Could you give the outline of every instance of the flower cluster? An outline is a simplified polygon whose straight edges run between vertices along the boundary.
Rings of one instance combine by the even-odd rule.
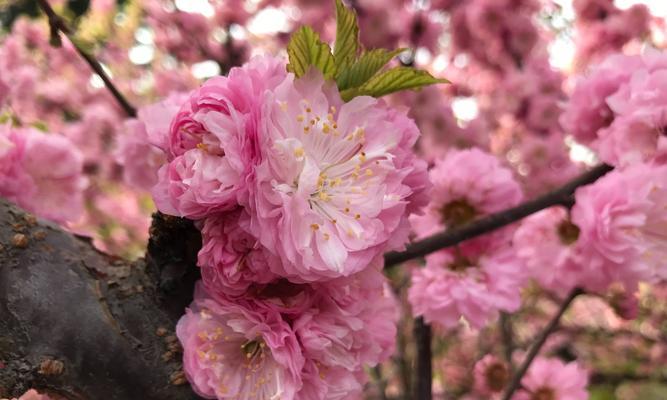
[[[198,284],[194,301],[177,325],[177,334],[184,348],[184,370],[195,391],[204,398],[231,399],[242,398],[275,399],[347,399],[360,398],[365,380],[363,366],[371,366],[387,359],[393,350],[398,315],[395,300],[376,265],[351,276],[338,278],[325,283],[299,284],[280,279],[264,285],[256,285],[243,297],[233,297],[206,288],[205,284]]]
[[[662,82],[663,77],[667,71],[667,57],[662,53],[650,51],[641,56],[612,56],[593,70],[591,74],[577,85],[562,120],[565,127],[571,131],[575,138],[597,150],[602,160],[616,166],[623,166],[640,162],[653,162],[664,163],[666,158],[667,140],[663,129],[667,122],[667,114],[664,104],[667,92]]]
[[[648,36],[650,32],[652,18],[648,8],[645,4],[635,4],[624,10],[619,9],[612,0],[575,0],[573,4],[577,19],[576,23],[577,35],[577,47],[576,56],[579,66],[596,59],[606,54],[620,50],[631,41]]]
[[[471,1],[461,1],[452,8],[452,41],[457,50],[468,53],[475,61],[492,69],[513,69],[532,51],[539,39],[539,33],[536,26],[532,21],[530,13],[538,8],[537,3],[532,0],[475,0]]]
[[[476,328],[482,328],[499,310],[514,311],[520,306],[520,289],[524,279],[520,263],[511,247],[511,227],[473,239],[451,250],[443,250],[426,257],[426,266],[414,270],[408,296],[415,315],[423,315],[427,322],[436,322],[445,327],[454,327],[462,317]],[[492,213],[517,204],[522,200],[523,195],[510,170],[502,166],[496,157],[476,149],[452,151],[434,166],[430,173],[433,184],[432,198],[423,216],[412,217],[413,226],[419,235],[426,236],[447,228],[458,227],[480,216]]]
[[[473,373],[474,379],[474,392],[478,395],[490,397],[500,393],[505,387],[509,381],[510,377],[510,370],[507,364],[493,355],[489,354],[480,359],[475,365]]]
[[[222,399],[252,396],[263,399],[351,399],[360,394],[365,377],[362,369],[387,359],[393,348],[398,309],[380,271],[384,251],[402,248],[410,231],[408,217],[426,203],[429,185],[425,162],[417,159],[411,149],[420,133],[403,111],[394,110],[375,98],[360,96],[344,104],[334,86],[314,70],[299,79],[285,72],[285,64],[279,59],[258,56],[242,67],[232,69],[227,77],[213,78],[191,94],[175,114],[168,101],[142,110],[137,121],[150,144],[162,150],[166,162],[158,171],[152,193],[160,212],[194,219],[201,230],[203,243],[197,259],[203,275],[193,303],[176,330],[184,348],[185,372],[196,391],[204,397]],[[168,130],[152,122],[170,114],[174,115]],[[145,183],[152,182],[153,175],[142,177]]]
[[[6,124],[0,126],[0,195],[41,217],[59,222],[74,221],[80,216],[83,206],[82,192],[86,184],[86,180],[82,175],[83,157],[70,141],[59,135],[43,133],[32,128],[15,128]]]
[[[656,52],[649,52],[641,56],[611,56],[577,85],[561,121],[576,139],[596,150],[602,160],[616,166],[615,170],[593,184],[579,188],[575,194],[575,203],[569,214],[563,207],[545,210],[526,219],[515,235],[516,246],[530,273],[543,287],[561,293],[577,285],[598,293],[619,285],[630,295],[636,290],[639,282],[665,278],[665,269],[659,260],[664,260],[667,243],[667,212],[667,170],[665,150],[667,142],[661,128],[666,123],[664,101],[667,95],[660,80],[667,64],[665,56]]]
[[[667,211],[667,166],[655,166],[641,163],[611,172],[593,184],[577,189],[575,196],[575,204],[570,212],[560,206],[544,210],[524,220],[514,236],[518,255],[524,260],[528,273],[538,281],[543,287],[562,294],[576,286],[583,287],[592,291],[604,291],[614,284],[621,284],[626,291],[635,292],[639,281],[651,281],[665,278],[664,258],[667,247]]]

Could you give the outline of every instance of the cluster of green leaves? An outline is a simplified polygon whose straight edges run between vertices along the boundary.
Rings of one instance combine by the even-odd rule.
[[[365,95],[379,97],[406,89],[416,89],[436,83],[447,83],[447,79],[437,79],[426,71],[404,66],[385,68],[388,63],[406,49],[388,50],[384,49],[362,50],[359,40],[359,27],[355,11],[346,7],[341,0],[335,0],[337,24],[335,44],[333,52],[327,43],[324,43],[313,29],[306,26],[302,27],[292,35],[287,47],[289,59],[288,71],[293,72],[297,78],[303,76],[313,67],[319,69],[326,79],[335,80],[344,101],[348,101],[356,96]]]

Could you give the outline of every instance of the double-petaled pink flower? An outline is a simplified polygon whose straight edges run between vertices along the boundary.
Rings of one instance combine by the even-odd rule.
[[[195,300],[177,325],[177,334],[184,348],[184,370],[195,391],[203,397],[222,399],[242,398],[266,400],[277,399],[341,400],[360,397],[366,379],[364,369],[386,360],[393,351],[398,317],[396,302],[381,272],[372,266],[353,276],[339,278],[326,283],[300,284],[278,281],[263,285],[257,285],[243,297],[229,297],[222,293],[211,292],[199,283],[195,295]]]
[[[510,246],[511,227],[493,233],[485,235],[463,243],[454,249],[443,250],[426,257],[426,267],[413,270],[411,287],[408,293],[408,298],[416,315],[423,315],[427,322],[435,322],[445,327],[453,327],[463,318],[476,328],[481,328],[498,314],[499,310],[511,312],[520,306],[520,289],[524,280],[521,263]],[[432,197],[424,215],[414,217],[410,220],[419,236],[426,236],[442,230],[459,227],[481,216],[516,205],[523,197],[520,187],[509,169],[502,166],[496,157],[476,149],[451,151],[430,170],[430,177],[433,183]]]
[[[267,57],[254,59],[242,67],[232,69],[227,77],[212,78],[192,94],[173,119],[166,146],[168,163],[161,168],[158,174],[158,183],[153,190],[153,196],[159,209],[165,213],[198,219],[231,209],[246,202],[251,176],[254,172],[253,167],[261,161],[262,154],[258,127],[261,123],[261,109],[265,91],[271,89],[283,80],[286,74],[283,61]]]
[[[267,141],[262,143],[262,161],[256,168],[251,204],[251,232],[258,237],[263,245],[280,256],[284,265],[284,275],[309,280],[316,280],[351,274],[364,268],[385,251],[401,247],[407,239],[408,231],[407,215],[424,199],[422,192],[428,187],[424,162],[417,159],[411,150],[418,136],[418,130],[410,119],[373,98],[362,96],[343,103],[334,85],[326,82],[316,72],[295,81],[290,74],[266,101],[259,134]]]
[[[0,125],[0,195],[41,217],[59,222],[74,221],[80,216],[83,209],[83,191],[87,181],[82,175],[83,165],[83,157],[68,139],[60,135],[43,133],[31,128],[14,128],[7,125]]]
[[[515,400],[540,400],[544,399],[553,400],[585,400],[590,397],[586,388],[588,381],[588,375],[586,371],[575,362],[566,364],[557,359],[537,358],[533,362],[521,382],[523,389],[518,392],[513,398]]]
[[[195,294],[195,300],[178,323],[176,331],[184,350],[184,370],[196,393],[206,398],[219,399],[259,399],[263,400],[284,399],[294,399],[302,384],[300,373],[304,363],[297,338],[287,322],[283,320],[277,311],[265,308],[251,308],[245,304],[228,301],[221,297],[211,298],[200,285]]]

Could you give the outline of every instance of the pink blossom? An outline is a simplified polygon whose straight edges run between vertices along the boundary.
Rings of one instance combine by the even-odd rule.
[[[628,290],[632,290],[640,280],[650,279],[652,275],[665,269],[660,267],[665,258],[667,239],[667,208],[667,166],[655,166],[644,164],[638,164],[623,170],[614,170],[593,184],[579,188],[575,194],[576,203],[572,210],[572,222],[579,227],[580,233],[577,245],[580,258],[579,262],[584,266],[587,277],[583,282],[593,290],[603,290],[612,282],[619,282]]]
[[[209,59],[217,59],[221,57],[222,47],[218,42],[214,41],[212,36],[214,25],[208,18],[199,13],[184,12],[179,10],[169,10],[159,1],[146,1],[144,5],[147,15],[147,21],[154,30],[156,46],[167,54],[172,54],[180,60],[185,62],[192,63]]]
[[[530,14],[535,11],[535,3],[531,1],[491,0],[471,0],[463,2],[452,11],[452,37],[453,45],[458,52],[464,52],[470,55],[474,61],[488,68],[498,70],[513,70],[519,62],[528,56],[534,48],[539,36]]]
[[[581,66],[593,59],[598,58],[612,52],[622,50],[631,41],[640,42],[650,33],[651,15],[647,6],[643,4],[636,4],[624,10],[617,8],[612,0],[579,0],[574,4],[577,15],[577,46],[576,63]]]
[[[83,107],[77,120],[64,126],[63,133],[77,148],[83,154],[85,167],[91,174],[102,179],[111,179],[118,168],[113,157],[108,156],[113,154],[113,141],[122,124],[118,122],[124,119],[119,115],[119,111],[105,102],[94,102]]]
[[[304,354],[319,374],[319,379],[309,379],[310,370],[307,362],[304,380],[304,391],[315,390],[320,393],[317,397],[308,397],[303,391],[299,393],[303,399],[346,399],[359,398],[366,379],[364,368],[373,366],[388,359],[393,352],[395,343],[398,305],[384,277],[377,266],[370,266],[360,273],[313,286],[318,298],[311,307],[299,316],[293,323],[293,327],[303,347]]]
[[[411,25],[412,15],[407,9],[405,2],[401,0],[389,0],[382,2],[375,0],[359,0],[359,4],[364,13],[359,13],[359,25],[367,28],[360,30],[360,39],[364,46],[368,48],[396,48],[400,39],[406,34],[407,28]],[[318,8],[322,8],[319,2],[317,4]]]
[[[521,182],[526,193],[532,197],[537,196],[562,185],[567,181],[572,179],[582,171],[583,165],[572,161],[569,156],[569,150],[565,143],[563,135],[556,130],[545,137],[533,135],[524,135],[520,138],[520,142],[508,155],[521,177]]]
[[[603,20],[611,14],[618,11],[615,6],[613,0],[573,0],[573,6],[578,18],[585,20],[596,21]]]
[[[663,54],[648,53],[645,58],[645,66],[635,69],[629,79],[619,87],[615,93],[607,98],[607,103],[617,117],[609,128],[599,133],[600,138],[598,145],[601,159],[615,165],[624,165],[643,161],[658,160],[662,162],[667,161],[667,139],[664,128],[667,124],[667,108],[665,104],[667,97],[667,92],[664,88],[667,81],[667,57]]]
[[[25,193],[30,193],[35,192],[34,183],[20,163],[25,153],[25,137],[19,130],[12,128],[8,125],[0,125],[0,195],[12,201],[19,203],[23,203],[21,196]]]
[[[184,366],[186,374],[198,394],[208,398],[232,398],[237,394],[252,395],[255,389],[254,374],[246,387],[243,383],[233,384],[238,377],[243,380],[247,372],[242,369],[238,372],[231,368],[250,357],[251,371],[257,371],[258,378],[277,377],[284,387],[281,398],[318,400],[327,400],[360,398],[366,379],[364,369],[386,361],[394,351],[398,313],[396,300],[380,268],[379,262],[356,274],[315,284],[301,284],[278,280],[263,284],[254,283],[244,295],[231,298],[223,291],[208,291],[202,283],[197,285],[195,300],[177,326],[177,334],[184,348]],[[265,395],[275,395],[276,390],[274,381],[268,384]],[[229,391],[222,393],[222,384]],[[245,349],[252,350],[249,357]]]
[[[321,295],[312,307],[295,320],[293,326],[304,348],[304,353],[308,358],[313,359],[328,367],[342,367],[352,371],[361,370],[363,366],[373,366],[389,358],[394,349],[397,318],[397,303],[377,264],[351,276],[339,278],[314,286],[314,290]]]
[[[426,208],[424,216],[412,216],[411,222],[417,234],[421,237],[427,236],[449,228],[460,226],[481,216],[493,213],[518,204],[523,198],[522,192],[510,169],[502,166],[498,158],[474,147],[467,150],[450,150],[442,160],[437,160],[429,175],[433,185],[431,201]],[[490,235],[483,236],[465,244],[467,246],[500,238],[500,242],[506,242],[507,230],[502,230]]]
[[[22,131],[26,135],[25,152],[21,161],[23,167],[34,183],[36,190],[32,195],[30,199],[26,199],[26,208],[45,218],[61,221],[67,220],[74,221],[81,214],[83,206],[83,190],[86,184],[86,180],[82,175],[83,157],[70,141],[61,136],[44,134],[31,130]]]
[[[241,25],[245,23],[252,15],[247,9],[244,2],[241,0],[231,0],[233,1],[217,2],[215,4],[215,19],[220,26],[228,26],[233,23]]]
[[[186,94],[176,93],[162,101],[139,109],[137,119],[130,119],[125,122],[125,129],[119,136],[117,146],[114,155],[119,164],[124,166],[123,175],[124,181],[131,186],[143,190],[149,191],[157,182],[157,172],[160,166],[166,162],[164,151],[168,146],[168,136],[171,119],[178,111],[180,107],[187,99]]]
[[[279,398],[288,400],[295,399],[295,395],[301,387],[301,371],[304,365],[304,359],[297,340],[290,328],[277,311],[266,308],[258,309],[227,301],[220,297],[214,300],[207,294],[202,285],[198,285],[195,294],[195,299],[177,325],[176,332],[184,350],[184,371],[193,388],[198,395],[211,399],[245,399],[254,398],[268,400]]]
[[[510,376],[510,371],[506,363],[502,361],[493,355],[488,354],[476,363],[474,367],[474,389],[476,394],[487,396],[491,396],[500,393],[509,382]]]
[[[560,120],[566,133],[573,135],[578,141],[584,144],[589,144],[595,140],[599,130],[608,126],[612,123],[615,117],[614,113],[606,102],[607,98],[617,91],[623,83],[629,80],[633,71],[642,65],[642,58],[635,56],[615,55],[610,57],[598,66],[594,68],[588,76],[579,79],[575,88]]]
[[[538,357],[532,363],[528,371],[521,382],[524,389],[517,393],[513,398],[516,400],[532,400],[539,399],[562,400],[586,400],[590,397],[587,390],[588,380],[587,372],[575,362],[566,364],[557,359],[550,359]]]
[[[303,387],[298,394],[298,399],[309,400],[358,400],[363,399],[363,385],[367,379],[363,371],[357,371],[353,372],[341,367],[323,367],[316,362],[308,360],[302,374],[303,383]]]
[[[83,198],[82,193],[87,181],[82,176],[83,159],[81,155],[66,138],[52,134],[47,134],[28,128],[13,128],[6,125],[0,127],[0,194],[27,210],[45,218],[60,222],[77,220],[83,210]]]
[[[562,207],[552,207],[525,218],[515,233],[513,242],[518,256],[523,260],[528,274],[533,278],[544,288],[555,291],[560,294],[566,293],[580,283],[577,271],[578,264],[576,260],[576,244],[579,234],[579,228],[569,220],[568,211]]]
[[[280,259],[261,246],[256,238],[249,234],[241,228],[241,224],[250,219],[245,211],[239,209],[220,215],[206,218],[201,229],[203,245],[198,255],[198,264],[202,270],[203,283],[214,293],[224,293],[229,296],[243,295],[252,283],[266,284],[278,277],[270,270],[279,269]]]
[[[390,248],[399,248],[406,242],[408,233],[407,214],[425,201],[423,190],[428,187],[425,177],[425,163],[416,159],[411,149],[420,134],[413,122],[401,113],[389,109],[373,98],[362,96],[343,104],[335,87],[313,73],[296,81],[290,74],[276,90],[274,96],[266,100],[266,113],[262,120],[262,132],[267,138],[265,158],[257,167],[251,214],[252,219],[251,232],[258,237],[263,245],[280,256],[285,265],[285,276],[297,276],[302,279],[313,280],[351,274],[364,268],[375,258]]]
[[[462,317],[474,328],[480,329],[496,317],[498,310],[513,312],[520,307],[520,289],[524,279],[521,264],[510,248],[496,249],[492,254],[476,256],[458,256],[446,251],[441,251],[426,257],[426,267],[414,269],[412,273],[412,284],[408,292],[408,299],[415,315],[423,316],[426,322],[437,323],[446,328],[455,327]]]
[[[196,219],[235,207],[240,202],[246,202],[248,182],[253,171],[253,166],[261,161],[259,129],[262,100],[265,91],[276,86],[285,75],[284,64],[280,59],[258,57],[241,67],[232,69],[227,77],[212,78],[190,96],[190,101],[185,103],[172,121],[167,154],[168,164],[162,167],[158,173],[158,184],[153,190],[153,195],[159,209],[165,213]]]

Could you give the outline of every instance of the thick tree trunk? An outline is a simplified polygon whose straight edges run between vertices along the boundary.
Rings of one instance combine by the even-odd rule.
[[[196,271],[192,263],[199,239],[196,231],[187,222],[158,216],[157,223],[171,225],[172,230],[156,228],[150,247],[152,257],[132,263],[110,257],[95,250],[89,241],[64,232],[55,226],[41,221],[0,200],[0,398],[18,396],[31,387],[61,398],[72,400],[167,400],[198,399],[183,377],[179,344],[174,334],[175,323],[189,301]]]

